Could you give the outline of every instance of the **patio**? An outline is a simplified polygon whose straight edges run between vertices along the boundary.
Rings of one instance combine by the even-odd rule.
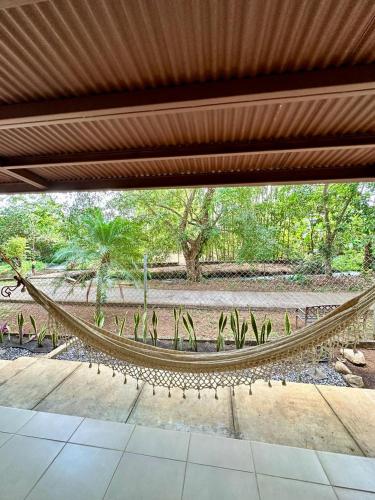
[[[275,381],[272,388],[260,381],[255,384],[252,397],[245,387],[237,387],[234,397],[229,389],[220,389],[217,401],[212,391],[203,391],[199,401],[194,392],[188,391],[186,399],[181,398],[181,390],[173,389],[171,398],[167,398],[167,389],[156,389],[156,395],[152,396],[152,387],[145,385],[136,390],[136,380],[129,379],[125,386],[122,377],[113,377],[110,368],[102,367],[100,376],[85,363],[39,358],[19,358],[14,361],[0,363],[0,406],[76,416],[178,431],[203,433],[220,437],[236,438],[345,454],[375,457],[375,393],[371,390],[296,383],[288,383],[286,387]]]
[[[268,444],[255,441],[239,440],[182,431],[163,430],[138,425],[4,407],[0,407],[0,460],[2,464],[0,472],[0,498],[6,500],[30,499],[49,500],[53,491],[53,500],[69,498],[73,500],[154,499],[172,500],[183,499],[248,500],[252,499],[271,500],[277,496],[280,500],[306,499],[335,500],[375,499],[375,459]]]

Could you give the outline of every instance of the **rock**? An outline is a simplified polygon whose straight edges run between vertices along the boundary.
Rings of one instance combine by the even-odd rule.
[[[334,365],[335,370],[339,373],[344,374],[350,374],[352,373],[350,369],[341,361],[336,361],[336,362]]]
[[[363,353],[360,351],[355,351],[352,349],[341,349],[339,353],[343,354],[346,359],[352,363],[359,366],[365,366],[366,364],[365,358]]]
[[[313,380],[318,381],[325,380],[327,377],[327,373],[326,375],[325,371],[318,367],[312,367],[308,369],[307,368],[306,372]]]
[[[348,383],[349,386],[357,388],[362,388],[364,387],[364,383],[362,377],[357,375],[349,374],[345,374],[347,375],[343,375],[344,380]]]

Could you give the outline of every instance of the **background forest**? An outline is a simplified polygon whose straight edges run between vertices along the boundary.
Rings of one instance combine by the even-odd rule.
[[[179,260],[186,266],[187,279],[193,282],[201,280],[201,261],[241,262],[304,261],[306,266],[317,266],[325,273],[370,270],[374,268],[375,200],[375,184],[329,184],[320,185],[276,186],[166,190],[46,195],[19,195],[3,197],[0,203],[0,226],[3,247],[11,257],[20,257],[29,268],[32,260],[37,261],[37,269],[69,258],[73,266],[72,251],[77,250],[77,266],[89,265],[90,252],[82,259],[78,258],[79,249],[84,241],[86,245],[100,245],[104,226],[112,225],[112,236],[116,233],[120,252],[129,260],[140,262],[146,253],[151,263],[164,263]],[[95,234],[90,233],[90,216],[99,225]]]

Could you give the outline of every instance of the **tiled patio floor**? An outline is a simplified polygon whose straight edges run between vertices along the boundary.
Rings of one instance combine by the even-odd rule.
[[[331,453],[180,431],[173,431],[130,424],[5,407],[0,407],[0,500],[97,500],[101,499],[110,500],[271,500],[324,500],[375,499],[375,459]]]
[[[371,390],[306,384],[288,383],[285,387],[279,382],[273,382],[270,389],[266,383],[257,380],[250,397],[246,387],[237,387],[234,396],[229,388],[220,388],[217,401],[210,390],[202,390],[200,401],[194,392],[189,391],[185,400],[178,389],[171,390],[172,398],[168,398],[166,389],[157,388],[155,397],[151,386],[140,384],[138,391],[136,381],[129,377],[125,386],[121,376],[112,377],[112,371],[106,367],[101,367],[101,374],[97,375],[97,369],[89,369],[86,363],[40,358],[19,358],[0,367],[0,406],[11,407],[129,424],[232,438],[240,438],[248,440],[336,453],[375,457],[375,391]],[[40,428],[47,428],[40,416]]]

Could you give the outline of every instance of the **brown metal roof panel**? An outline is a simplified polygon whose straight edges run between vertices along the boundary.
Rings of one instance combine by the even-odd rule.
[[[271,154],[248,156],[244,155],[227,157],[167,160],[159,160],[139,162],[108,163],[91,165],[85,165],[50,167],[46,167],[39,171],[44,178],[50,181],[82,179],[95,179],[173,175],[183,174],[188,175],[205,173],[211,175],[213,179],[217,172],[235,172],[307,168],[320,168],[336,166],[373,165],[375,170],[375,148],[361,150],[324,151],[314,152]]]
[[[358,97],[350,97],[258,106],[217,109],[185,113],[165,114],[143,117],[130,117],[56,125],[43,125],[26,128],[0,129],[0,155],[13,156],[84,151],[95,151],[116,149],[216,142],[258,140],[301,136],[330,135],[361,132],[366,133],[375,132],[375,100],[373,95]]]
[[[88,0],[84,1],[54,0],[0,10],[0,102],[6,103],[47,98],[169,85],[178,85],[190,82],[234,78],[259,74],[302,70],[347,64],[372,62],[375,58],[375,3],[371,0],[241,0],[222,1],[208,0],[203,2],[158,0]]]

